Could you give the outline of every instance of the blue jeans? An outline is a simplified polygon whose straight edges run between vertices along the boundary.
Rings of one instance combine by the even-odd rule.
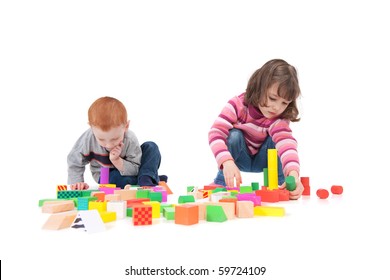
[[[244,138],[243,131],[234,128],[229,131],[229,135],[227,139],[227,143],[228,149],[231,154],[233,158],[235,163],[240,171],[247,172],[263,172],[263,168],[268,168],[268,149],[275,149],[275,144],[270,136],[267,137],[264,142],[261,146],[257,154],[253,155],[250,155]],[[226,186],[225,179],[224,180],[223,170],[219,170],[215,179],[214,178],[214,183],[219,185]],[[285,180],[281,163],[279,156],[278,158],[278,184],[281,185]]]
[[[158,171],[161,161],[161,155],[158,146],[154,142],[148,141],[141,145],[142,154],[141,158],[141,162],[139,170],[138,175],[130,176],[122,176],[117,168],[110,168],[109,177],[109,184],[117,184],[115,186],[123,189],[125,185],[129,184],[134,185],[140,184],[138,180],[141,176],[147,176],[151,177],[153,182],[158,185],[159,180]],[[100,183],[100,177],[99,180]]]

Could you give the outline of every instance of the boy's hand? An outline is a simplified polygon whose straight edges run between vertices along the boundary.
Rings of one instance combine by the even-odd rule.
[[[228,187],[239,187],[242,182],[241,174],[239,169],[236,165],[233,160],[228,160],[223,163],[223,172],[225,180],[225,182]],[[234,178],[236,182],[236,186],[234,184]]]
[[[114,162],[119,159],[120,155],[122,151],[123,146],[124,148],[124,144],[122,141],[121,143],[112,149],[109,154],[109,159],[110,157],[111,162]]]
[[[89,188],[89,185],[88,184],[83,182],[81,182],[74,184],[70,185],[71,190],[85,190]]]

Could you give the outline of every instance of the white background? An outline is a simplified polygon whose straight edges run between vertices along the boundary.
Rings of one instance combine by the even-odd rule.
[[[124,270],[130,266],[206,268],[218,270],[218,266],[266,266],[265,279],[330,279],[355,277],[385,279],[390,275],[386,266],[389,258],[388,202],[389,190],[388,138],[384,136],[388,127],[388,109],[390,50],[388,37],[390,22],[384,1],[326,1],[319,3],[307,1],[1,1],[0,6],[0,38],[1,204],[0,256],[4,279],[51,278],[127,279]],[[228,99],[244,91],[250,75],[267,61],[274,58],[283,58],[298,69],[302,94],[299,103],[302,121],[291,125],[299,144],[302,176],[310,176],[312,191],[340,183],[345,189],[343,196],[320,201],[314,197],[284,204],[288,215],[283,218],[234,220],[223,224],[203,223],[189,228],[161,221],[150,227],[133,227],[130,220],[113,222],[104,233],[91,235],[73,231],[49,232],[40,229],[47,217],[40,213],[37,200],[55,196],[55,185],[67,183],[66,155],[87,125],[87,109],[96,98],[107,95],[120,99],[127,106],[132,129],[142,141],[153,140],[159,145],[163,159],[160,172],[169,176],[169,185],[177,195],[185,193],[186,185],[202,186],[211,182],[216,173],[216,164],[208,145],[207,132]],[[244,174],[244,184],[261,179],[261,175]],[[202,279],[227,279],[232,277],[213,275]],[[155,276],[153,279],[172,279],[176,277]],[[87,171],[86,181],[94,184]],[[144,275],[133,279],[152,279]]]

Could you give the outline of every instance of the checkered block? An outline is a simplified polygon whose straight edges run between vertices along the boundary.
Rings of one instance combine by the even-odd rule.
[[[57,194],[57,198],[59,199],[63,199],[76,198],[81,196],[81,191],[75,190],[65,190],[61,191],[58,191]]]
[[[141,204],[139,205],[134,205],[133,210],[133,224],[134,226],[143,225],[151,225],[152,223],[152,206],[150,205],[145,205]]]

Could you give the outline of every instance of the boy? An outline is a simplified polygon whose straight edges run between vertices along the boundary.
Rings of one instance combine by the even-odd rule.
[[[153,142],[147,141],[140,146],[135,133],[129,130],[129,121],[127,118],[127,111],[124,105],[117,99],[110,97],[101,97],[94,102],[90,107],[88,111],[88,117],[90,128],[82,134],[73,147],[67,157],[68,167],[68,184],[70,184],[72,189],[80,190],[89,188],[88,184],[84,182],[84,176],[85,166],[89,163],[93,178],[98,183],[100,183],[100,171],[101,167],[110,167],[109,183],[121,188],[128,184],[144,186],[153,186],[158,185],[159,181],[167,181],[167,176],[158,176],[158,170],[161,160],[161,155],[158,146]]]

